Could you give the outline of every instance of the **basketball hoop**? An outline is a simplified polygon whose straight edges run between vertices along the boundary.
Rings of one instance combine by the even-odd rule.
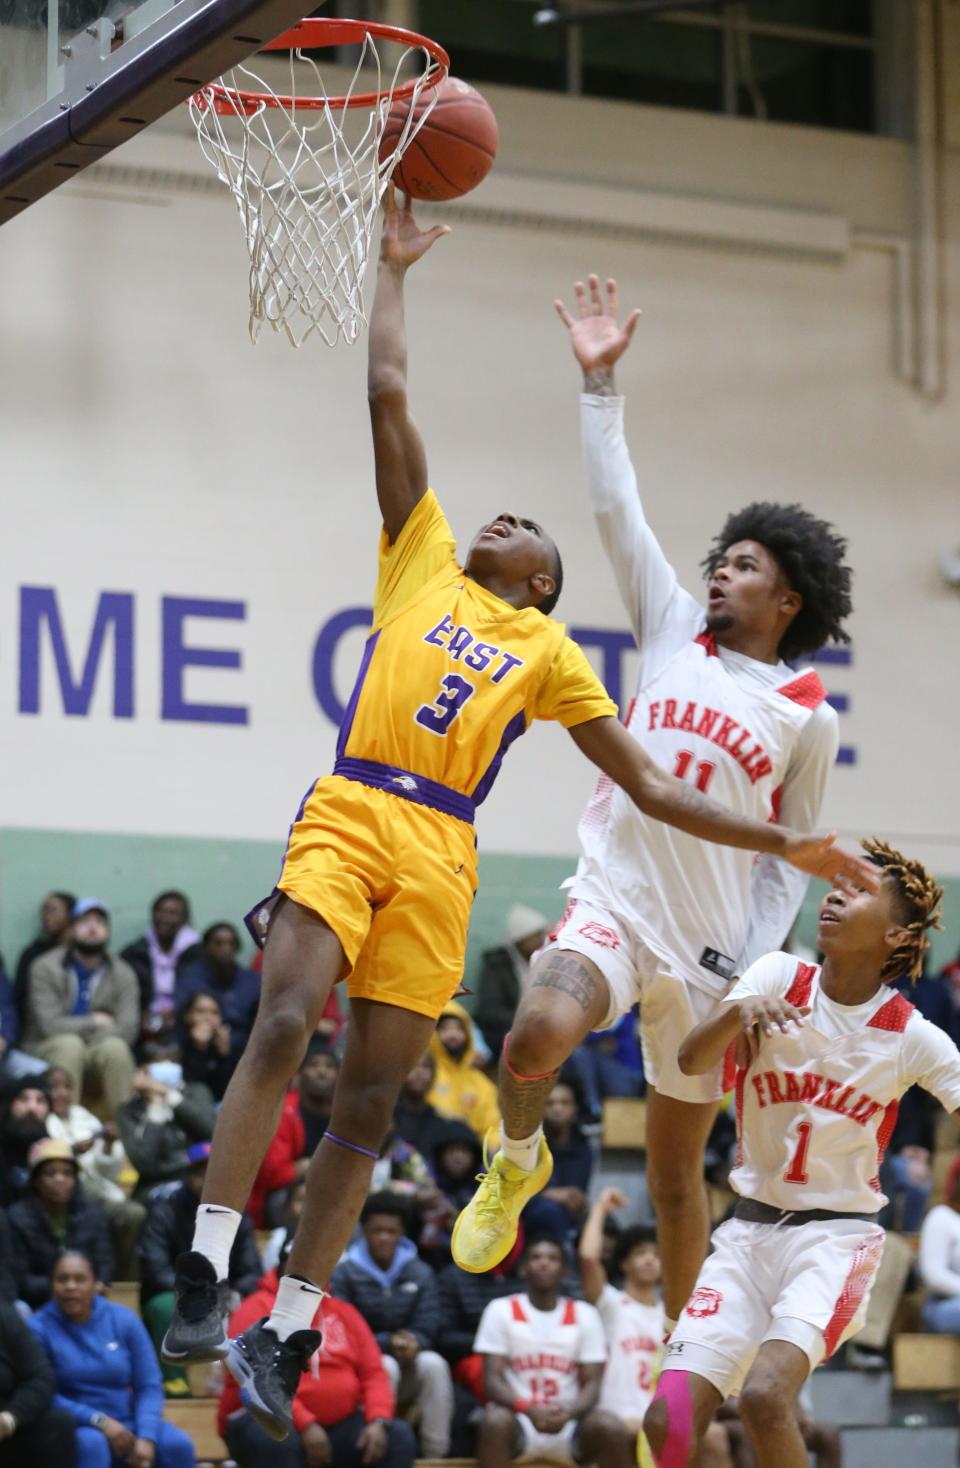
[[[245,64],[188,99],[202,152],[231,192],[239,210],[249,252],[250,334],[254,344],[265,321],[298,348],[316,330],[331,347],[342,337],[351,344],[365,325],[363,283],[379,201],[404,150],[429,114],[435,99],[428,94],[449,72],[449,58],[442,47],[425,36],[387,24],[314,18],[305,20],[264,47],[264,51],[289,50],[290,92],[279,93]],[[362,48],[350,81],[343,94],[328,96],[317,62],[303,51],[352,44]],[[399,105],[403,122],[393,150],[380,160],[379,150],[388,114]],[[376,42],[389,42],[403,48],[391,72],[383,63]],[[361,77],[368,65],[375,88],[361,90]],[[412,64],[419,68],[414,76],[401,79]]]

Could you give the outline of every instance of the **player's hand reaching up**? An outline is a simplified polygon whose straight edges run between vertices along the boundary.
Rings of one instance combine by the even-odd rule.
[[[598,276],[590,274],[586,288],[581,280],[575,283],[576,317],[571,314],[559,298],[554,303],[557,312],[570,334],[571,348],[585,376],[605,371],[609,372],[629,345],[641,313],[640,308],[634,308],[621,325],[618,320],[619,312],[616,281],[611,278],[606,281],[606,301],[602,298]]]
[[[398,206],[395,186],[390,182],[385,192],[383,204],[383,220],[380,250],[380,262],[392,265],[404,270],[417,261],[430,248],[437,238],[450,232],[447,225],[438,225],[424,231],[417,225],[412,213],[412,200],[406,195],[402,206]]]
[[[783,854],[784,859],[800,870],[851,893],[858,890],[877,891],[880,885],[881,873],[873,863],[836,845],[836,833],[823,837],[790,832],[787,838]]]

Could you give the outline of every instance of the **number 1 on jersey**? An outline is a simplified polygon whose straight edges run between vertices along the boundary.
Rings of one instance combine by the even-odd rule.
[[[713,762],[702,760],[695,763],[696,774],[695,783],[697,789],[702,793],[706,793],[712,776],[717,764]],[[686,750],[680,750],[677,754],[676,764],[673,773],[674,777],[681,780],[685,779],[694,759],[694,751]]]
[[[783,1176],[783,1181],[796,1184],[804,1184],[808,1182],[809,1178],[806,1167],[812,1123],[808,1121],[803,1121],[798,1123],[797,1129],[799,1138],[795,1153],[789,1167]]]

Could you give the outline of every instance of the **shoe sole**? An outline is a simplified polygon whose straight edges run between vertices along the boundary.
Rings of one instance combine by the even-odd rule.
[[[481,1265],[473,1265],[459,1258],[457,1252],[458,1235],[467,1210],[463,1210],[457,1219],[451,1238],[451,1251],[452,1257],[457,1266],[465,1272],[476,1274],[484,1274],[496,1267],[510,1252],[516,1243],[520,1214],[510,1237],[500,1241],[503,1246],[499,1251],[486,1255],[486,1261]],[[551,1156],[549,1166],[539,1165],[532,1176],[536,1178],[538,1172],[542,1175],[536,1187],[532,1189],[524,1204],[541,1191],[549,1179],[553,1166],[553,1160]]]
[[[163,1363],[173,1366],[221,1361],[226,1358],[230,1342],[225,1333],[219,1343],[210,1346],[190,1347],[184,1351],[175,1351],[168,1347],[166,1335],[160,1349],[160,1358]]]
[[[278,1420],[262,1400],[256,1390],[254,1372],[244,1355],[235,1342],[231,1340],[225,1358],[225,1365],[240,1387],[241,1403],[265,1432],[275,1441],[283,1441],[288,1437],[291,1423]]]

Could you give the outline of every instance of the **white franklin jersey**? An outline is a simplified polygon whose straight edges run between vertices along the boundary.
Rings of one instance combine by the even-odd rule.
[[[562,1298],[552,1311],[543,1311],[534,1307],[525,1293],[493,1300],[484,1308],[473,1349],[478,1353],[501,1356],[508,1359],[507,1379],[516,1399],[535,1405],[554,1405],[569,1407],[579,1393],[579,1368],[581,1364],[604,1363],[607,1354],[602,1323],[594,1307],[585,1302]]]
[[[738,1153],[729,1181],[737,1193],[784,1210],[828,1209],[835,1212],[874,1213],[886,1202],[879,1185],[879,1168],[895,1125],[900,1096],[915,1083],[925,1087],[951,1112],[960,1109],[960,1053],[944,1032],[922,1017],[902,995],[884,986],[869,1001],[857,1006],[840,1005],[821,992],[820,969],[784,953],[773,953],[753,965],[723,1001],[732,1004],[749,995],[785,997],[793,1005],[812,1009],[800,1027],[762,1037],[758,1056],[747,1069],[738,1069],[736,1083]]]
[[[837,719],[813,670],[795,672],[785,663],[770,665],[716,646],[704,633],[706,614],[702,605],[682,587],[645,519],[623,432],[623,399],[583,396],[581,418],[587,480],[597,526],[631,622],[640,655],[637,690],[626,725],[659,767],[693,784],[735,813],[764,821],[777,814],[798,830],[815,829],[838,742]],[[799,908],[808,878],[779,860],[702,841],[642,815],[624,793],[603,776],[579,826],[581,857],[575,878],[567,883],[572,896],[609,910],[629,923],[669,971],[714,994],[724,993],[728,978],[783,943]]]
[[[605,1330],[608,1354],[598,1406],[625,1420],[638,1421],[642,1419],[653,1396],[661,1357],[665,1318],[662,1304],[645,1304],[632,1298],[627,1292],[607,1283],[595,1303]]]

